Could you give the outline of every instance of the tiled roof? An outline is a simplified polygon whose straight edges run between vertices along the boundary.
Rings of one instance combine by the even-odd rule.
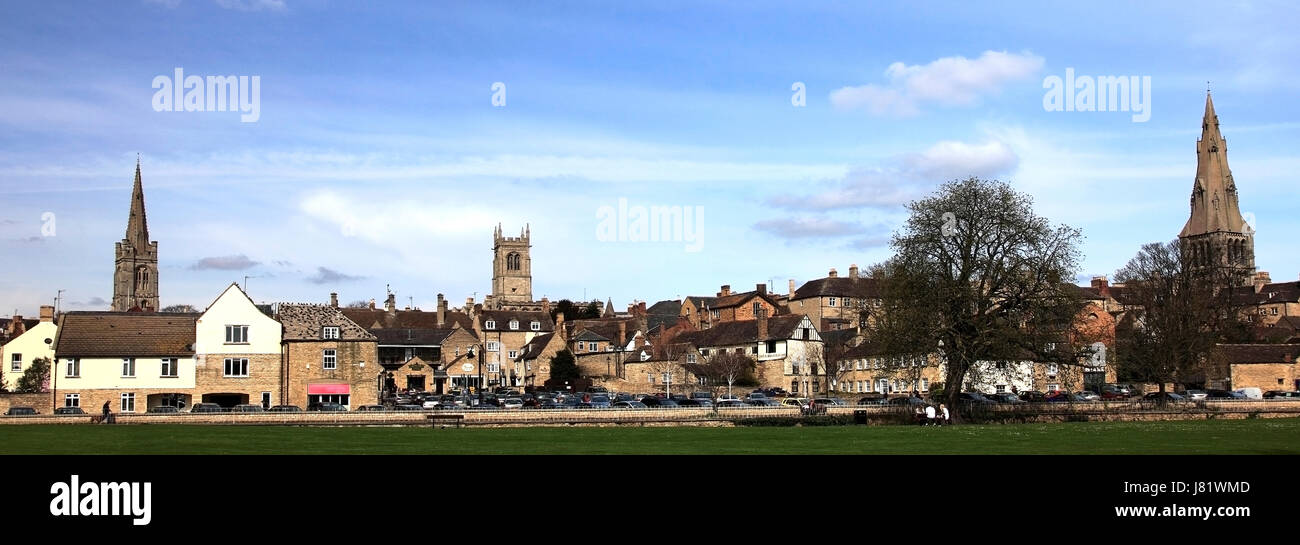
[[[349,318],[340,309],[328,305],[310,304],[282,303],[278,306],[277,319],[283,324],[283,341],[294,341],[322,340],[322,327],[333,326],[340,328],[340,341],[373,340],[378,338]]]
[[[432,345],[440,345],[454,330],[449,328],[437,329],[391,328],[376,328],[369,331],[378,338],[378,345],[402,345],[409,346]]]
[[[57,357],[134,357],[157,356],[189,356],[194,354],[195,326],[199,313],[83,312],[69,312],[64,314],[55,343]]]
[[[682,305],[681,301],[675,300],[660,301],[648,307],[646,311],[648,315],[661,315],[676,316],[680,314],[680,310]]]
[[[341,308],[343,314],[366,329],[389,328],[434,329],[451,328],[453,323],[459,323],[461,328],[472,329],[474,324],[467,314],[460,312],[446,311],[444,318],[444,323],[439,327],[436,311],[410,310],[398,310],[391,312],[381,309],[357,308]]]
[[[801,313],[797,315],[785,315],[768,318],[768,337],[760,339],[758,333],[758,320],[723,321],[705,330],[683,332],[674,338],[674,342],[691,344],[698,347],[727,346],[751,343],[773,339],[787,339],[795,336],[795,331],[805,318]]]
[[[1279,345],[1257,344],[1222,344],[1217,346],[1215,350],[1224,362],[1233,364],[1268,363],[1295,363],[1300,356],[1300,344],[1283,344]]]
[[[881,297],[878,279],[873,278],[827,277],[809,281],[797,289],[791,300],[796,300],[817,297],[840,297],[875,298]]]
[[[573,336],[572,340],[577,341],[601,341],[610,342],[610,339],[601,335],[590,329],[585,329]]]
[[[717,298],[718,297],[706,296],[688,296],[687,300],[691,301],[697,308],[702,308],[707,307],[712,308]]]
[[[715,298],[712,304],[708,307],[712,309],[720,309],[740,306],[746,303],[750,300],[756,297],[761,298],[778,309],[781,308],[779,302],[774,299],[769,295],[755,291],[749,291]]]
[[[516,361],[528,359],[534,359],[541,354],[554,337],[554,333],[546,333],[548,334],[538,335],[532,339],[521,349]]]

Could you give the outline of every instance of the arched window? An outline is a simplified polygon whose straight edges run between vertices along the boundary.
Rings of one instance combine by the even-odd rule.
[[[520,254],[516,253],[510,253],[507,257],[507,270],[521,270],[520,261]]]
[[[136,284],[137,289],[144,288],[148,286],[149,278],[148,268],[142,267],[137,269]]]

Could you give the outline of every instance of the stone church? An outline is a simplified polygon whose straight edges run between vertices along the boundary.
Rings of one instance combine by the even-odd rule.
[[[158,254],[158,242],[149,240],[140,166],[137,162],[125,238],[115,244],[115,271],[113,279],[112,311],[124,311],[155,312],[159,309]]]
[[[1253,228],[1245,222],[1239,208],[1238,192],[1228,164],[1226,140],[1222,136],[1211,96],[1207,94],[1201,137],[1197,143],[1197,171],[1190,201],[1191,215],[1179,235],[1183,251],[1195,268],[1223,268],[1246,285],[1250,283],[1255,271]]]
[[[494,231],[492,289],[491,294],[485,297],[483,306],[484,310],[538,311],[549,310],[548,301],[533,301],[530,248],[531,230],[527,224],[518,237],[505,236],[500,225]]]

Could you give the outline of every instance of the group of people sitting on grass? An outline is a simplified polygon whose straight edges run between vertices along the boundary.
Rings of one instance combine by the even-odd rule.
[[[940,404],[937,409],[934,405],[927,404],[923,407],[918,406],[914,414],[914,419],[917,425],[935,426],[950,425],[950,414],[948,409],[945,404]]]

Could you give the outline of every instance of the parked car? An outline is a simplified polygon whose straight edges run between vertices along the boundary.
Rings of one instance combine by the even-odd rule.
[[[1246,388],[1240,388],[1235,390],[1236,394],[1237,393],[1243,394],[1246,398],[1251,399],[1263,399],[1263,397],[1261,389],[1256,387],[1248,387]]]
[[[1213,389],[1206,391],[1207,395],[1206,400],[1237,400],[1246,399],[1245,395],[1240,393],[1223,390]]]
[[[507,398],[502,402],[502,408],[509,409],[521,409],[525,403],[522,399],[515,397]]]
[[[1173,402],[1176,401],[1185,401],[1186,398],[1178,394],[1170,392],[1152,392],[1143,396],[1143,400],[1154,401],[1159,400],[1163,397],[1167,401]]]
[[[198,403],[191,408],[190,413],[221,413],[226,412],[226,409],[215,403]]]
[[[824,398],[817,398],[813,400],[817,405],[834,406],[846,406],[847,404],[844,400],[837,398],[822,397]]]
[[[807,406],[808,402],[808,398],[796,397],[787,397],[780,400],[780,404],[784,406],[802,407]]]
[[[1024,392],[1020,392],[1016,394],[1022,401],[1034,403],[1047,401],[1047,395],[1040,392],[1034,391],[1026,391]]]
[[[1264,399],[1300,399],[1300,391],[1290,391],[1273,390],[1263,394]]]
[[[958,400],[963,403],[972,404],[992,404],[996,402],[987,398],[982,394],[977,392],[961,392],[958,396]]]
[[[7,416],[24,416],[37,415],[38,411],[31,407],[12,407],[4,414]]]
[[[882,394],[867,394],[867,395],[859,399],[857,403],[859,405],[884,405],[888,403],[888,398]]]
[[[727,408],[748,407],[749,405],[742,400],[734,399],[722,399],[716,404],[719,409]]]
[[[1054,403],[1074,403],[1087,402],[1086,398],[1062,390],[1049,393],[1044,399],[1045,402]]]
[[[1015,394],[1009,393],[996,393],[985,396],[985,397],[996,403],[1011,404],[1025,403],[1025,401]]]
[[[759,391],[755,391],[748,394],[746,399],[750,400],[759,399],[764,399],[769,397],[764,393]]]
[[[637,401],[618,401],[613,404],[612,407],[618,409],[644,409],[648,407],[645,404]]]
[[[240,404],[232,408],[230,412],[241,413],[260,413],[266,410],[259,404]],[[378,406],[382,411],[382,406]]]
[[[699,407],[704,406],[700,400],[692,398],[688,398],[684,399],[675,399],[678,405],[682,407]]]
[[[1203,390],[1192,389],[1194,390],[1188,390],[1181,392],[1177,392],[1181,395],[1191,400],[1203,400],[1207,399],[1208,394]]]
[[[356,408],[355,410],[359,412],[371,412],[384,411],[385,407],[382,405],[363,405]]]
[[[82,408],[78,407],[60,407],[53,410],[53,414],[58,415],[83,415],[87,414]]]
[[[267,411],[271,412],[294,413],[303,412],[302,408],[292,405],[277,405],[272,407]]]
[[[423,406],[414,404],[402,404],[398,405],[394,405],[391,410],[396,411],[419,411],[423,410]]]
[[[752,398],[746,402],[751,406],[764,408],[771,407],[780,407],[782,405],[774,399],[764,397],[762,398]]]
[[[918,397],[896,397],[888,400],[888,405],[895,406],[922,406],[926,404],[924,400]]]
[[[693,392],[688,396],[692,399],[702,399],[711,401],[713,397],[710,392],[696,391],[698,392]]]
[[[1087,390],[1083,390],[1074,394],[1086,401],[1098,401],[1101,399],[1100,395],[1092,391]]]
[[[680,405],[674,400],[653,396],[647,396],[640,401],[649,408],[675,408]]]
[[[316,402],[318,403],[313,403],[308,406],[307,411],[312,412],[346,412],[348,408],[338,403],[332,402]]]
[[[176,414],[180,413],[179,408],[172,406],[156,406],[148,408],[147,413],[152,414]]]

